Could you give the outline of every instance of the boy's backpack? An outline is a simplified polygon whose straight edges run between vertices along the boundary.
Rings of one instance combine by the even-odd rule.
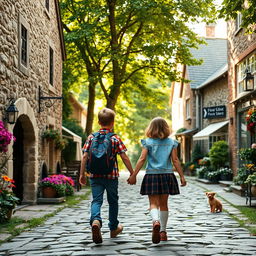
[[[112,150],[112,144],[111,137],[115,135],[114,133],[105,133],[103,134],[99,132],[98,132],[91,134],[95,137],[92,140],[91,145],[89,151],[89,155],[87,163],[87,171],[88,171],[92,174],[108,174],[112,172],[116,161],[116,155],[113,155]]]

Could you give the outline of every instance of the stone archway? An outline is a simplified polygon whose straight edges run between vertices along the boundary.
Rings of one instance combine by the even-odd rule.
[[[22,128],[22,131],[19,131],[20,143],[22,143],[23,155],[21,164],[23,165],[18,168],[22,173],[22,177],[23,178],[19,177],[23,184],[22,189],[22,203],[28,203],[32,204],[36,203],[37,199],[38,177],[38,130],[34,113],[34,111],[25,98],[21,98],[14,102],[19,111],[18,122],[14,125],[9,125],[8,129],[9,131],[17,133],[18,129],[15,129],[16,124]],[[11,158],[8,164],[9,170],[11,170],[11,176],[13,177],[18,175],[17,172],[15,174],[14,167],[20,163],[16,162],[16,159]],[[17,145],[13,147],[10,144],[9,151],[13,157],[18,156],[16,151]],[[18,145],[18,148],[21,149],[21,146]]]

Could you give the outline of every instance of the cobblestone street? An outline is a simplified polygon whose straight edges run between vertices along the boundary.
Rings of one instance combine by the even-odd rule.
[[[122,173],[119,185],[120,210],[119,219],[124,226],[124,232],[115,239],[109,239],[109,231],[107,225],[107,203],[104,203],[102,214],[105,220],[102,230],[104,240],[102,245],[96,245],[92,242],[90,228],[88,223],[89,215],[90,201],[83,201],[75,208],[67,208],[60,212],[55,216],[47,220],[44,225],[36,228],[29,232],[25,232],[15,238],[10,242],[0,245],[0,255],[30,256],[34,255],[38,255],[42,256],[47,255],[73,255],[71,256],[85,255],[169,255],[256,255],[256,237],[250,235],[246,229],[239,227],[238,223],[234,220],[225,212],[218,214],[211,214],[204,191],[194,183],[189,183],[187,187],[181,188],[181,194],[173,197],[169,199],[169,206],[170,210],[168,226],[168,241],[154,246],[151,241],[151,224],[150,217],[148,213],[148,199],[139,195],[141,175],[139,177],[138,185],[132,186],[126,184],[127,173]],[[224,201],[224,208],[229,207]]]

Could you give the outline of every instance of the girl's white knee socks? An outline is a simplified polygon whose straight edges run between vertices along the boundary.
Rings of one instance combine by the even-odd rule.
[[[159,231],[166,231],[166,229],[168,218],[168,213],[170,212],[166,211],[160,211],[160,220],[161,230]]]
[[[152,218],[153,223],[155,221],[159,221],[159,210],[156,208],[154,208],[150,210],[150,214]]]

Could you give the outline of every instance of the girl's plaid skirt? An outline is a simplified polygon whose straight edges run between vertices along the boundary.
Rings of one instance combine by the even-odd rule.
[[[173,195],[180,194],[179,190],[179,186],[176,178],[174,174],[173,173],[170,173],[166,174],[146,174],[143,179],[140,192],[143,195],[151,195],[168,194]]]

